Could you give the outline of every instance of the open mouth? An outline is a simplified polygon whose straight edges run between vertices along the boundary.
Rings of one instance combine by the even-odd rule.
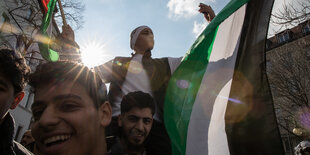
[[[60,144],[65,142],[71,138],[71,135],[67,135],[69,134],[65,135],[59,135],[50,137],[44,140],[43,143],[46,147],[50,147],[54,145]]]
[[[144,137],[144,134],[134,134],[131,136],[136,137]]]
[[[133,139],[136,143],[138,143],[142,140],[144,139],[144,134],[140,133],[141,134],[133,134],[131,135]]]

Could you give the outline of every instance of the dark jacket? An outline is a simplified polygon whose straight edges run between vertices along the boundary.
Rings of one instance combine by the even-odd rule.
[[[110,147],[108,147],[108,150],[107,155],[130,155],[126,153],[125,153],[120,141],[120,138],[116,136],[116,137],[111,138],[109,139],[111,143],[112,143]],[[145,151],[144,150],[143,155],[147,155],[147,152]]]
[[[163,121],[163,116],[164,100],[169,81],[171,76],[171,72],[168,60],[168,58],[159,58],[154,59],[150,57],[146,57],[144,56],[142,60],[142,64],[147,74],[150,79],[151,90],[157,105],[157,113],[160,120]],[[126,95],[121,93],[122,85],[124,82],[126,78],[127,73],[130,62],[132,59],[132,57],[116,57],[113,62],[112,68],[113,74],[112,72],[113,80],[110,84],[109,99],[110,103],[113,105],[117,96],[122,96]],[[117,65],[119,64],[124,64],[122,65]]]
[[[5,117],[1,125],[0,126],[0,155],[32,155],[32,153],[30,152],[20,144],[17,142],[13,140],[14,130],[14,120],[10,113],[8,113]]]

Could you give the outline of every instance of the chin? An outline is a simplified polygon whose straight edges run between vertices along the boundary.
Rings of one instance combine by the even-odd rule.
[[[133,140],[130,142],[132,146],[138,147],[142,145],[143,145],[143,140],[142,140],[138,142]]]

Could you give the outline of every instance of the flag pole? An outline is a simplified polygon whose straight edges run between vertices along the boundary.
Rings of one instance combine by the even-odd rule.
[[[64,12],[61,2],[61,0],[57,0],[58,2],[59,7],[63,21],[64,26],[68,25],[67,24],[67,23]]]

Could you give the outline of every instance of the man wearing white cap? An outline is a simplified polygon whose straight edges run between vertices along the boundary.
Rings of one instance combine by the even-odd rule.
[[[150,139],[151,143],[155,142],[157,141],[161,148],[157,151],[164,150],[168,147],[168,151],[163,151],[170,155],[170,141],[163,125],[163,106],[166,89],[171,75],[180,63],[181,58],[161,58],[155,59],[151,58],[151,51],[154,45],[154,39],[152,30],[146,26],[141,26],[132,31],[131,36],[131,48],[136,52],[130,57],[117,57],[113,60],[101,66],[95,68],[96,72],[99,72],[103,80],[110,83],[109,99],[112,104],[113,119],[112,123],[116,123],[117,117],[120,113],[120,104],[123,96],[131,92],[140,91],[147,93],[153,96],[156,102],[156,111],[154,117],[154,124],[150,134],[151,138],[154,132],[156,129],[158,134],[156,137],[162,137],[160,141]],[[116,124],[112,124],[112,127],[114,134],[116,129]],[[111,68],[113,74],[109,73]],[[157,146],[152,144],[153,148]],[[147,151],[155,153],[152,148],[153,151]]]
[[[120,115],[120,104],[123,96],[131,92],[140,91],[147,93],[154,97],[156,104],[156,109],[153,126],[150,135],[149,144],[147,144],[147,148],[151,154],[171,154],[169,137],[165,129],[163,121],[163,116],[164,98],[166,93],[166,89],[171,76],[181,62],[182,57],[178,58],[173,58],[169,57],[163,58],[151,58],[151,51],[154,46],[154,38],[152,30],[147,26],[140,26],[132,31],[130,38],[130,47],[134,52],[131,57],[116,57],[115,59],[95,68],[95,70],[106,83],[110,83],[109,100],[112,105],[112,127],[114,131],[117,127],[117,116]],[[215,16],[211,7],[200,3],[200,12],[204,14],[207,21],[211,21]]]

